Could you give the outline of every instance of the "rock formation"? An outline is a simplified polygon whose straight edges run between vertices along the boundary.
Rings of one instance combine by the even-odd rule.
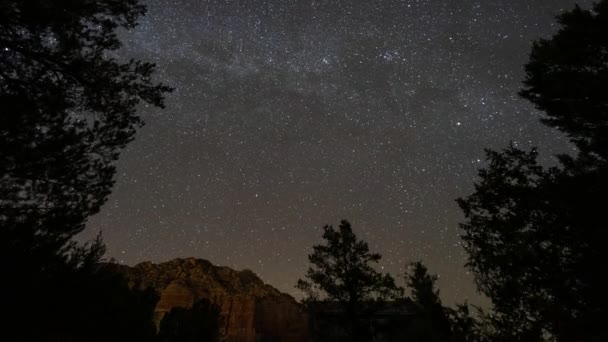
[[[188,259],[176,259],[168,262],[157,264],[145,262],[132,267],[118,266],[120,272],[126,275],[132,286],[141,288],[152,287],[160,297],[155,309],[155,320],[157,325],[164,315],[175,307],[189,308],[195,301],[205,298],[220,307],[221,317],[220,335],[223,342],[259,342],[263,341],[290,342],[309,342],[308,318],[302,307],[291,297],[262,282],[257,275],[248,270],[236,271],[227,267],[215,266],[205,260],[190,258]]]

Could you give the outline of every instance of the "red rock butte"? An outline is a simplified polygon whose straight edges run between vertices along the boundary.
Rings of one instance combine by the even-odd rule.
[[[157,264],[145,262],[132,267],[118,266],[120,272],[125,274],[131,285],[142,289],[149,287],[155,290],[160,297],[155,309],[155,324],[159,324],[165,314],[175,307],[190,308],[197,300],[208,299],[220,308],[220,335],[223,342],[256,342],[261,341],[310,342],[308,318],[302,306],[292,297],[266,284],[250,270],[237,271],[227,267],[215,266],[208,261],[189,257],[188,259],[177,259]]]

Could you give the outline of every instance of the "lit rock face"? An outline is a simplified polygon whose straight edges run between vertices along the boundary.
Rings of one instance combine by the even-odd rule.
[[[141,288],[152,287],[160,297],[155,309],[155,320],[158,325],[163,316],[174,307],[191,307],[194,302],[203,299],[208,299],[220,308],[220,335],[223,342],[258,342],[262,341],[285,342],[309,342],[308,318],[303,309],[291,296],[280,292],[271,286],[264,284],[251,270],[236,271],[227,267],[218,267],[205,260],[191,258],[187,259],[178,259],[158,264],[147,262],[139,264],[133,267],[119,266],[120,272],[125,274],[133,286]]]

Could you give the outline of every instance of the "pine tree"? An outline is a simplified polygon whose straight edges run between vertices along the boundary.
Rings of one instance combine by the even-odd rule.
[[[411,290],[411,299],[417,306],[419,311],[411,325],[407,335],[414,341],[449,341],[451,337],[451,328],[447,310],[442,304],[436,284],[438,277],[428,273],[428,269],[420,262],[415,262],[410,264],[410,272],[405,275],[406,286]]]
[[[325,244],[313,246],[313,253],[308,256],[311,265],[306,274],[307,280],[298,280],[297,288],[303,291],[307,296],[306,300],[310,302],[321,301],[329,301],[339,305],[343,314],[349,338],[354,341],[362,340],[364,333],[363,329],[360,325],[360,319],[367,314],[372,302],[393,299],[402,297],[403,290],[395,285],[394,279],[388,274],[382,274],[374,269],[372,265],[380,262],[381,254],[370,252],[368,244],[364,241],[358,239],[349,222],[343,219],[338,230],[329,225],[323,227]]]

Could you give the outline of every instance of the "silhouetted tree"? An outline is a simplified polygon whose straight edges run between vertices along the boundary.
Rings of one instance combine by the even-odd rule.
[[[3,1],[0,7],[0,107],[2,111],[0,118],[0,208],[0,223],[4,240],[13,241],[8,247],[22,251],[31,249],[44,241],[55,250],[61,247],[75,234],[82,230],[87,217],[97,212],[111,190],[115,170],[114,163],[123,147],[132,140],[136,128],[143,123],[136,114],[136,107],[142,102],[155,106],[163,107],[163,94],[170,88],[151,82],[154,64],[133,60],[123,63],[112,57],[112,52],[121,46],[116,33],[117,29],[131,29],[146,9],[135,0],[59,1]],[[17,237],[24,245],[14,246]]]
[[[596,261],[606,257],[603,247],[607,241],[603,213],[605,201],[602,196],[608,188],[606,168],[577,174],[572,173],[570,167],[544,169],[538,164],[536,151],[524,152],[512,146],[501,152],[487,151],[489,165],[479,173],[481,180],[475,185],[476,193],[458,201],[468,220],[462,224],[464,245],[469,255],[468,265],[474,272],[479,289],[491,298],[494,305],[494,322],[502,318],[500,331],[508,332],[507,340],[514,340],[519,333],[529,335],[533,331],[540,335],[545,330],[565,341],[588,334],[595,335],[592,322],[599,322],[599,313],[605,311],[606,295],[602,292],[607,279],[595,269]]]
[[[204,299],[196,302],[191,308],[174,308],[164,316],[161,322],[158,335],[160,342],[198,342],[202,341],[209,342],[219,341],[219,308],[208,300]]]
[[[313,246],[313,253],[308,256],[310,262],[313,266],[309,268],[305,276],[307,280],[299,279],[296,287],[304,292],[307,296],[306,300],[310,302],[327,301],[338,303],[344,315],[350,340],[357,341],[364,339],[364,332],[357,322],[364,315],[372,302],[398,298],[402,296],[403,290],[396,285],[394,279],[388,274],[383,274],[373,269],[373,264],[378,263],[381,258],[380,254],[370,252],[367,243],[357,238],[348,221],[342,220],[338,230],[329,225],[323,227],[325,244]]]
[[[451,328],[447,309],[443,307],[439,294],[439,290],[436,285],[437,276],[429,274],[427,268],[420,262],[415,262],[410,264],[410,272],[406,273],[406,284],[411,292],[411,300],[417,305],[419,312],[410,325],[407,335],[411,341],[449,341],[451,337]]]
[[[449,317],[451,329],[451,335],[450,342],[480,342],[493,341],[487,337],[489,336],[494,336],[484,330],[489,326],[471,314],[469,305],[465,302],[464,304],[457,304],[456,309],[446,309]],[[484,314],[482,310],[477,309],[478,313],[477,315],[484,319]]]
[[[608,16],[608,1],[604,0],[595,6],[595,11],[584,11],[579,8],[560,16],[561,30],[551,40],[542,40],[534,45],[527,71],[526,87],[521,93],[548,114],[543,122],[568,134],[580,151],[577,157],[559,156],[560,166],[547,169],[538,164],[536,150],[522,151],[513,145],[502,151],[486,150],[488,165],[480,171],[474,194],[458,201],[467,219],[462,225],[464,246],[469,255],[468,265],[474,273],[478,288],[493,300],[493,313],[489,315],[495,334],[493,340],[512,341],[533,341],[548,338],[560,341],[600,341],[608,338],[601,320],[607,314],[608,298],[605,289],[608,284],[607,277],[597,269],[597,260],[606,260],[607,226],[604,213],[607,203],[605,196],[608,191],[608,146],[607,142],[608,112],[608,66],[606,61]]]
[[[53,336],[52,331],[57,337],[73,336],[78,337],[82,340],[117,341],[154,341],[156,337],[156,328],[154,324],[154,309],[158,300],[157,294],[151,289],[145,289],[131,288],[125,278],[106,265],[102,265],[94,272],[83,272],[73,273],[61,278],[60,282],[65,285],[56,290],[58,296],[63,300],[62,307],[53,310],[53,314],[60,314],[61,319],[44,319],[45,324],[41,324],[38,333]]]
[[[436,286],[437,276],[429,274],[427,268],[419,261],[410,264],[410,270],[405,277],[407,286],[411,292],[411,299],[421,307],[428,311],[431,311],[438,307],[442,307],[441,300],[439,296],[439,290]]]
[[[158,299],[156,293],[150,289],[131,288],[126,280],[111,264],[101,263],[101,256],[106,252],[100,237],[84,246],[75,246],[70,255],[66,266],[53,270],[53,275],[38,286],[39,293],[17,292],[12,295],[27,296],[32,298],[20,297],[22,305],[14,307],[3,323],[10,322],[17,325],[4,327],[3,333],[9,335],[17,333],[22,340],[43,341],[153,341],[156,336],[156,328],[153,322],[154,309]],[[15,315],[21,316],[22,320],[14,320]]]
[[[525,152],[512,146],[501,152],[487,151],[489,166],[479,171],[480,181],[474,185],[477,192],[465,199],[458,199],[468,221],[460,226],[464,231],[463,239],[465,248],[469,255],[468,265],[474,272],[479,289],[493,300],[495,313],[509,319],[508,328],[506,321],[504,331],[513,334],[509,339],[530,330],[537,330],[536,321],[528,318],[540,315],[542,298],[551,294],[539,290],[546,286],[562,286],[563,282],[548,284],[546,277],[556,277],[545,272],[562,266],[560,254],[567,241],[563,241],[560,246],[555,246],[550,240],[551,233],[556,233],[559,217],[550,214],[558,214],[552,208],[552,203],[544,196],[546,185],[553,177],[537,163],[537,151]]]
[[[97,212],[111,190],[115,169],[114,164],[121,150],[133,137],[135,131],[142,123],[135,110],[141,104],[163,107],[163,94],[171,89],[151,81],[155,65],[136,60],[122,62],[113,57],[120,46],[116,31],[133,28],[145,9],[137,0],[29,1],[0,1],[0,151],[0,261],[6,281],[1,284],[2,293],[10,294],[4,304],[4,311],[15,313],[4,321],[10,329],[21,331],[31,324],[28,313],[19,314],[20,309],[37,307],[40,314],[50,321],[63,319],[57,312],[68,299],[58,295],[69,295],[69,291],[57,291],[57,286],[80,286],[68,280],[68,274],[74,275],[87,269],[86,265],[99,263],[99,249],[92,244],[86,252],[69,240],[82,230],[88,217]]]
[[[534,43],[529,62],[526,66],[525,88],[521,91],[521,95],[532,102],[548,116],[541,121],[567,134],[582,152],[596,154],[605,160],[608,156],[608,98],[606,91],[608,84],[608,64],[606,60],[608,23],[608,1],[603,0],[594,6],[594,11],[584,10],[577,6],[574,10],[567,12],[557,17],[562,29],[550,39],[541,39]]]

